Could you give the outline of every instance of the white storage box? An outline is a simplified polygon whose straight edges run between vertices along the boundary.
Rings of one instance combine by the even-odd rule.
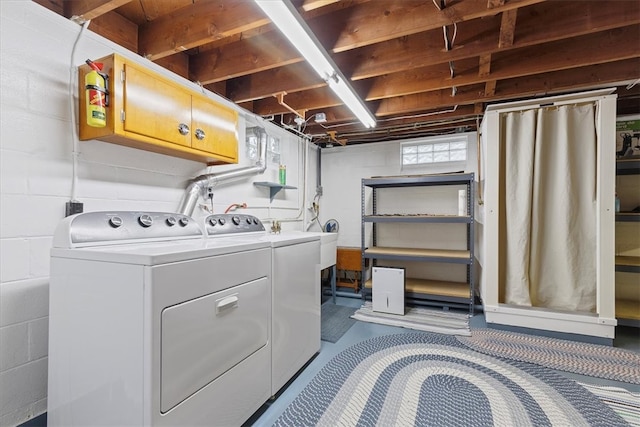
[[[404,302],[405,282],[405,272],[404,268],[373,267],[372,278],[372,307],[373,311],[404,315],[405,301]]]

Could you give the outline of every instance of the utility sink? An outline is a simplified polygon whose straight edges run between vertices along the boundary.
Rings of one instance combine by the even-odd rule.
[[[321,262],[320,260],[321,269],[324,269],[336,264],[337,246],[338,233],[334,233],[320,232],[320,236],[321,244]]]
[[[337,245],[338,233],[320,232],[311,232],[293,231],[297,233],[302,233],[312,235],[319,235],[321,244],[321,249],[320,268],[323,269],[330,267],[336,264],[337,250]]]

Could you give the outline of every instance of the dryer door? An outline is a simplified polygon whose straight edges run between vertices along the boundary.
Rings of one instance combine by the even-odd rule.
[[[207,295],[166,308],[162,311],[161,330],[161,412],[165,413],[267,344],[268,338],[269,310],[270,298],[267,278],[262,278]]]

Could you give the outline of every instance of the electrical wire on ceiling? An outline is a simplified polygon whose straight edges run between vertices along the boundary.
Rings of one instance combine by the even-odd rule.
[[[453,48],[454,44],[457,34],[457,23],[453,22],[453,34],[450,40],[449,37],[449,31],[447,25],[443,26],[443,33],[444,39],[445,51],[449,51]],[[438,4],[437,0],[433,0],[434,4],[439,11],[441,11],[446,8],[446,0],[440,0],[440,4]],[[455,76],[455,65],[454,61],[449,61],[448,63],[450,71],[450,77],[452,81]],[[457,87],[454,85],[452,85],[452,96],[455,96],[457,93]]]
[[[310,120],[320,116],[322,116],[325,114],[323,113],[316,113],[307,118],[302,124],[301,122],[299,131],[303,133],[306,129],[307,125]],[[317,123],[321,125],[321,123],[319,122]],[[361,122],[356,122],[359,123]]]

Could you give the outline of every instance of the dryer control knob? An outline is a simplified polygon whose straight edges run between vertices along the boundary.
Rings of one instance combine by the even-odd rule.
[[[172,216],[168,216],[166,220],[166,224],[170,227],[174,226],[177,222],[176,218]]]
[[[142,214],[138,219],[140,225],[146,228],[151,226],[153,223],[153,219],[150,215],[146,214]]]
[[[223,218],[220,218],[218,221],[221,226],[223,226],[226,222],[227,221]]]
[[[246,219],[247,224],[251,224],[251,219],[252,218],[248,217]]]
[[[180,225],[183,226],[183,227],[188,225],[189,223],[189,218],[187,217],[181,217],[179,220]]]
[[[214,218],[210,218],[209,221],[208,221],[211,226],[213,226],[217,225],[218,221]]]
[[[235,225],[239,225],[240,223],[240,218],[238,216],[234,216],[232,217],[232,221]]]
[[[109,219],[109,226],[110,224],[113,228],[117,228],[120,227],[123,223],[123,221],[121,217],[117,216],[114,216]]]

